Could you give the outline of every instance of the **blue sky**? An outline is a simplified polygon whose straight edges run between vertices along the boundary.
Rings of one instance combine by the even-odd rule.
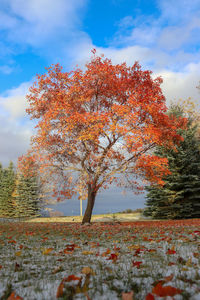
[[[186,99],[190,97],[199,103],[199,91],[195,87],[199,84],[200,74],[200,0],[190,0],[135,0],[52,0],[0,0],[0,161],[5,165],[11,160],[16,163],[17,157],[26,152],[29,146],[30,137],[34,131],[34,125],[25,114],[25,109],[27,105],[25,96],[34,80],[36,73],[42,74],[49,65],[59,62],[68,71],[77,64],[83,67],[90,57],[92,48],[96,48],[98,54],[104,53],[106,57],[111,58],[115,64],[126,61],[129,66],[138,60],[144,69],[152,69],[154,77],[162,76],[164,81],[162,87],[168,104],[171,100]],[[144,207],[144,196],[138,205],[131,196],[125,196],[125,208]],[[105,208],[114,207],[114,197],[112,189],[105,194],[103,199],[111,198]]]

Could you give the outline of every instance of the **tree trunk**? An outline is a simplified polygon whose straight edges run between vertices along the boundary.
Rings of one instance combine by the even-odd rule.
[[[88,196],[87,205],[84,215],[82,222],[82,224],[86,223],[90,223],[93,209],[95,201],[96,193],[95,188],[94,190],[94,186],[93,189],[89,183],[88,188]]]

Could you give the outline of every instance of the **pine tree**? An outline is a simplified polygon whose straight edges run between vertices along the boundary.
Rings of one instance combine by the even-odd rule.
[[[21,218],[22,217],[38,216],[40,213],[42,202],[40,192],[40,187],[39,180],[37,176],[25,176],[22,174],[18,174],[17,179],[17,184],[15,194],[16,216]]]
[[[2,190],[3,188],[3,168],[1,162],[0,164],[0,217],[3,216],[3,194],[2,196],[3,190]]]
[[[198,130],[198,126],[194,124],[192,118],[188,118],[187,130],[179,130],[179,134],[181,134],[184,139],[177,148],[177,151],[171,150],[164,148],[157,148],[156,154],[162,157],[167,157],[169,162],[169,168],[171,172],[164,180],[165,183],[163,187],[157,186],[150,186],[145,189],[148,191],[147,196],[146,207],[144,215],[159,219],[171,219],[194,218],[200,218],[200,142],[199,137],[197,134]],[[183,108],[172,105],[170,114],[183,115]]]
[[[14,203],[13,192],[15,188],[15,174],[14,165],[11,161],[8,167],[8,168],[3,169],[1,164],[0,169],[0,177],[1,181],[0,186],[0,216],[3,217],[13,217],[14,215]]]

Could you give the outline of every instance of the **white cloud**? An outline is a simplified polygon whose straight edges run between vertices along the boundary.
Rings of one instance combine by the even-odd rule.
[[[7,30],[7,40],[11,41],[18,44],[30,45],[36,47],[44,46],[48,41],[57,40],[62,37],[64,38],[76,29],[80,22],[81,9],[83,10],[86,0],[76,0],[72,1],[58,0],[57,1],[53,0],[7,0],[6,4],[1,6],[0,15],[0,28]]]
[[[195,88],[199,85],[200,77],[200,63],[197,64],[188,64],[183,70],[179,72],[175,72],[167,70],[162,70],[158,73],[155,73],[155,76],[162,76],[163,80],[164,80],[162,86],[161,86],[168,103],[173,100],[186,99],[190,97],[199,104],[200,93],[199,89]]]
[[[156,2],[160,10],[160,15],[154,19],[153,16],[136,15],[138,17],[126,16],[119,23],[119,29],[116,33],[112,46],[117,45],[124,46],[126,47],[131,45],[150,46],[156,48],[164,48],[164,50],[178,49],[180,47],[188,43],[198,42],[200,34],[200,4],[199,0],[190,1],[188,0],[178,0],[175,2],[172,0],[160,0]]]
[[[2,96],[0,96],[0,152],[0,161],[3,165],[7,165],[11,159],[16,165],[17,161],[17,158],[26,152],[30,145],[30,138],[34,132],[34,123],[27,118],[25,110],[27,106],[26,95],[31,84],[31,82],[25,82],[20,85],[16,88],[11,89],[4,92]]]
[[[157,0],[157,4],[161,11],[163,21],[167,20],[171,23],[177,24],[178,23],[184,23],[191,19],[191,16],[196,15],[198,15],[200,10],[200,4],[199,0],[192,0],[194,1],[186,0],[175,0],[177,1],[171,0]]]
[[[28,92],[29,87],[31,86],[31,82],[24,82],[17,87],[4,92],[2,96],[0,94],[0,107],[7,111],[9,116],[13,119],[18,119],[24,117],[26,114],[25,110],[28,106],[28,103],[26,99],[26,95]]]
[[[0,116],[0,161],[3,165],[7,165],[11,159],[16,165],[18,157],[25,153],[29,147],[30,139],[30,138],[33,133],[33,125],[29,122],[27,122],[23,124],[20,122],[15,121],[17,120],[12,120],[4,116]]]

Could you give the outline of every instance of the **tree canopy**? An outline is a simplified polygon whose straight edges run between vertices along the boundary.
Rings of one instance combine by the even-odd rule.
[[[146,176],[152,182],[162,184],[162,176],[168,174],[167,159],[152,154],[152,149],[157,145],[165,145],[173,148],[182,138],[177,133],[177,128],[186,125],[186,118],[170,118],[166,113],[165,98],[162,93],[160,86],[162,82],[161,78],[152,79],[151,71],[147,70],[143,71],[137,61],[130,67],[125,64],[113,64],[111,60],[101,56],[97,56],[93,50],[93,57],[86,65],[84,70],[77,68],[70,72],[64,72],[61,66],[57,64],[48,68],[46,74],[38,76],[27,97],[30,107],[26,110],[32,119],[38,119],[37,128],[37,133],[32,140],[32,148],[28,155],[20,159],[21,168],[26,169],[27,157],[37,163],[39,170],[45,174],[53,175],[53,179],[59,179],[55,189],[58,199],[65,198],[71,198],[75,193],[79,193],[81,197],[88,198],[87,206],[82,223],[90,221],[96,195],[101,188],[106,188],[115,180],[117,184],[129,187],[138,187],[136,180],[138,176]]]

